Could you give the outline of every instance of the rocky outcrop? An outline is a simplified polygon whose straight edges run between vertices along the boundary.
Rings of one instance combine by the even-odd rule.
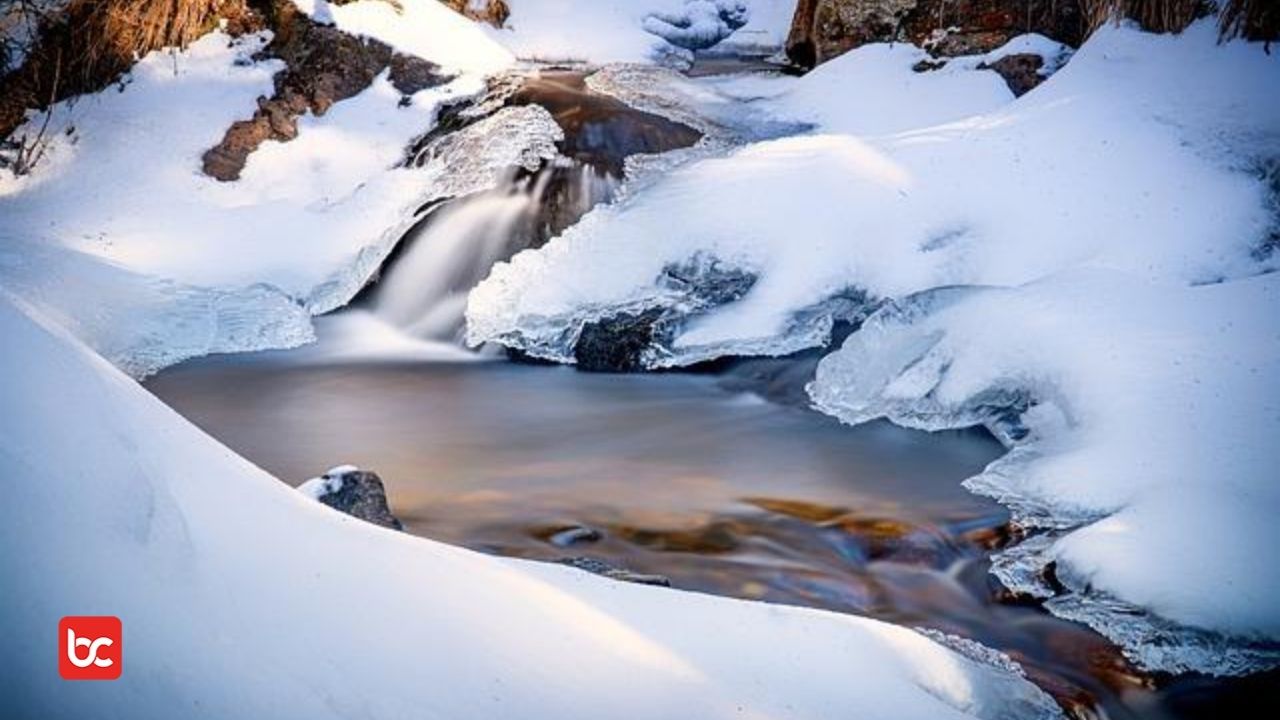
[[[404,96],[448,80],[436,66],[419,58],[396,53],[384,43],[347,34],[333,27],[317,23],[307,16],[294,10],[286,10],[287,17],[278,18],[276,35],[261,56],[283,59],[287,67],[275,76],[275,91],[271,98],[259,98],[258,108],[251,119],[234,122],[219,143],[203,155],[203,171],[221,181],[237,180],[251,153],[267,140],[288,141],[297,136],[297,118],[308,112],[321,116],[334,104],[357,94],[369,86],[380,73],[389,68],[389,79]]]
[[[1082,41],[1087,29],[1081,0],[799,0],[785,50],[793,63],[810,68],[861,45],[874,42],[905,41],[927,48],[936,56],[954,56],[988,52],[1020,34],[1035,32],[1075,47]]]
[[[455,11],[473,20],[486,23],[499,28],[503,26],[510,14],[509,6],[505,0],[441,0],[441,2]]]
[[[1039,55],[1028,53],[1019,53],[1004,56],[990,63],[983,63],[978,65],[978,69],[989,69],[1000,75],[1005,80],[1011,91],[1016,96],[1021,96],[1041,83],[1045,76],[1041,74],[1041,70],[1044,65],[1044,59]]]
[[[362,520],[394,530],[403,530],[403,525],[390,511],[382,481],[376,473],[363,471],[351,466],[339,466],[330,470],[320,477],[309,480],[298,487],[299,491],[330,507]]]

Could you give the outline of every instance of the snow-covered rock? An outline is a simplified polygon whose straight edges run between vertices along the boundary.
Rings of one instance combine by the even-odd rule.
[[[184,717],[470,717],[595,718],[625,710],[629,718],[732,717],[825,718],[845,714],[866,718],[1051,718],[1059,713],[1050,698],[1008,669],[956,653],[913,631],[866,619],[619,583],[563,566],[498,559],[380,528],[319,506],[219,445],[25,303],[6,293],[0,295],[0,332],[3,336],[0,459],[9,474],[0,515],[0,571],[7,580],[0,611],[7,665],[0,677],[0,713],[6,717],[170,719],[178,707]],[[68,683],[58,678],[54,632],[62,615],[117,615],[124,626],[122,677],[114,682]]]
[[[649,342],[633,353],[642,367],[665,367],[731,354],[779,355],[828,342],[833,321],[876,313],[824,366],[812,391],[819,406],[853,423],[883,415],[907,424],[935,428],[989,423],[1013,450],[970,485],[1010,504],[1029,523],[1071,530],[1032,562],[1055,560],[1085,606],[1059,597],[1050,609],[1094,623],[1149,667],[1234,672],[1276,662],[1280,615],[1270,598],[1280,587],[1276,573],[1257,569],[1256,556],[1277,539],[1264,520],[1280,508],[1269,482],[1278,463],[1277,359],[1274,282],[1256,276],[1277,269],[1275,184],[1261,180],[1280,153],[1280,60],[1245,42],[1219,44],[1211,20],[1176,36],[1147,35],[1128,27],[1102,28],[1065,66],[1033,92],[1013,102],[995,74],[945,69],[910,77],[911,49],[864,47],[785,88],[772,85],[752,107],[817,123],[820,134],[769,141],[687,165],[612,206],[598,209],[560,237],[499,267],[470,295],[469,341],[496,341],[544,358],[573,363],[583,333],[622,319],[646,318]],[[722,303],[700,302],[692,290],[728,268],[754,277],[750,290]],[[677,288],[669,281],[672,267],[704,268]],[[940,102],[912,103],[911,82]],[[992,94],[985,102],[970,86],[985,76]]]
[[[374,524],[397,530],[403,529],[402,524],[391,512],[381,478],[376,473],[363,471],[354,466],[344,465],[332,468],[321,476],[309,479],[296,488],[301,493],[329,507]]]
[[[673,55],[687,62],[690,49],[769,51],[779,49],[785,39],[794,3],[790,0],[629,0],[622,2],[575,2],[571,0],[516,0],[510,3],[511,14],[502,29],[487,29],[488,34],[523,59],[548,61],[619,62],[640,62],[666,59]]]

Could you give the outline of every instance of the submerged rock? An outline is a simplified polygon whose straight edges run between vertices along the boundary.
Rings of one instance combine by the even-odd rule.
[[[331,469],[322,476],[308,480],[296,489],[330,507],[367,522],[396,530],[403,530],[403,525],[390,511],[382,481],[376,473],[363,471],[353,466],[340,466]]]
[[[619,581],[665,587],[672,586],[669,578],[659,575],[637,573],[626,570],[597,559],[586,557],[571,557],[558,560],[556,562]]]
[[[559,547],[567,547],[577,544],[598,542],[603,539],[603,533],[596,529],[579,525],[568,527],[553,531],[546,539],[550,543]]]

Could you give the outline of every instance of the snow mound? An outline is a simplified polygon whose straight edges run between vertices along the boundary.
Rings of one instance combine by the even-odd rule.
[[[169,718],[178,706],[199,717],[484,717],[583,718],[609,716],[624,707],[632,718],[740,718],[745,711],[776,718],[829,717],[846,712],[864,718],[1052,718],[1060,715],[1050,698],[1011,671],[957,654],[910,630],[859,618],[619,583],[562,566],[499,559],[386,530],[326,508],[284,485],[215,442],[33,310],[0,291],[0,332],[8,343],[0,361],[6,391],[0,396],[0,459],[12,474],[0,513],[0,569],[13,589],[0,600],[9,669],[0,676],[0,713],[7,717],[78,718]],[[110,683],[65,683],[56,675],[52,632],[62,615],[107,614],[121,618],[125,636],[122,678]],[[768,648],[769,673],[760,674],[760,649]]]
[[[703,50],[713,47],[747,24],[750,14],[746,4],[737,0],[687,0],[678,13],[655,12],[643,17],[642,26],[645,31],[662,38],[676,47],[691,51]]]
[[[780,97],[766,102],[777,114],[811,122],[827,131],[865,135],[882,134],[946,123],[998,109],[1014,99],[1004,80],[992,71],[973,71],[978,62],[973,59],[955,59],[939,69],[927,72],[914,72],[914,64],[931,58],[925,51],[907,43],[876,43],[859,47],[821,65],[794,83],[794,88]]]

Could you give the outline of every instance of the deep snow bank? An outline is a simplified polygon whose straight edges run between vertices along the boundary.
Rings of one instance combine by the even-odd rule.
[[[1279,435],[1274,400],[1274,325],[1248,314],[1248,292],[1234,286],[1278,265],[1267,239],[1277,224],[1276,201],[1259,172],[1280,153],[1280,59],[1244,42],[1218,46],[1212,22],[1202,22],[1179,36],[1153,36],[1122,27],[1102,29],[1065,67],[1036,90],[1001,109],[933,127],[910,129],[905,123],[937,121],[939,107],[912,108],[900,82],[918,82],[942,99],[973,76],[943,74],[930,81],[908,78],[904,51],[851,52],[840,71],[770,87],[754,108],[826,124],[821,129],[898,131],[877,136],[826,134],[770,141],[686,166],[612,207],[601,208],[543,248],[498,266],[469,299],[469,340],[496,341],[544,358],[573,363],[580,338],[624,339],[640,348],[634,362],[647,367],[682,365],[725,354],[782,354],[827,342],[834,319],[860,320],[886,302],[949,286],[1004,286],[1012,306],[1022,289],[1053,281],[1061,295],[1027,295],[1060,304],[1093,291],[1089,321],[1043,329],[1071,351],[1052,358],[1037,352],[1038,333],[1012,346],[1000,336],[1005,318],[1010,333],[1047,318],[1032,299],[987,317],[989,326],[965,345],[965,358],[1008,373],[981,377],[990,387],[970,387],[965,413],[929,392],[950,370],[947,352],[927,354],[936,338],[928,323],[894,341],[905,347],[883,357],[869,350],[846,364],[834,357],[813,390],[821,406],[854,422],[879,414],[934,427],[990,422],[1015,435],[1052,406],[1067,414],[1034,465],[1016,451],[974,486],[1008,474],[993,491],[1015,506],[1044,500],[1045,523],[1073,526],[1123,511],[1052,546],[1065,576],[1094,592],[1165,615],[1157,650],[1137,650],[1145,637],[1119,601],[1106,615],[1071,610],[1064,599],[1051,608],[1093,622],[1153,667],[1234,671],[1273,659],[1280,632],[1275,573],[1257,570],[1249,558],[1273,539],[1250,514],[1229,528],[1234,511],[1252,503],[1266,514],[1280,509],[1267,484],[1277,459],[1266,438]],[[1170,357],[1171,367],[1128,386],[1103,374],[1095,355],[1115,347],[1133,363]],[[1085,386],[1124,405],[1131,430],[1068,460],[1067,445],[1108,437],[1110,405],[1083,396]],[[1171,562],[1166,529],[1181,526],[1205,529],[1200,563]],[[844,410],[861,379],[885,377],[870,415]],[[1239,314],[1244,331],[1220,332],[1201,316],[1186,314],[1201,300],[1228,322]],[[1217,395],[1184,394],[1210,367],[1222,376]],[[892,109],[892,126],[867,125],[881,96]],[[1145,315],[1120,313],[1128,303],[1155,296],[1169,299],[1167,309],[1144,299]],[[1199,414],[1235,404],[1239,411],[1200,425]],[[1084,282],[1083,268],[1112,273],[1109,283]],[[1179,295],[1193,286],[1218,282],[1231,290]],[[847,348],[871,341],[874,324],[849,338]],[[1232,637],[1194,640],[1186,625]],[[1167,334],[1131,331],[1160,320]],[[1139,501],[1155,487],[1174,500]],[[1035,486],[1042,474],[1058,483],[1049,489]],[[1217,361],[1181,362],[1181,352]],[[946,291],[922,304],[951,302]],[[1172,398],[1187,402],[1185,412],[1173,412]],[[969,338],[968,324],[947,337]],[[1173,288],[1144,296],[1145,286]]]
[[[5,293],[0,296],[2,407],[0,461],[10,474],[0,518],[0,569],[9,588],[0,602],[8,663],[0,679],[0,713],[8,717],[76,718],[263,717],[606,717],[624,709],[628,717],[741,717],[744,711],[770,717],[1056,717],[1057,707],[1039,690],[1005,670],[973,662],[912,631],[864,619],[617,583],[568,568],[493,558],[374,527],[316,504],[217,444],[78,342]],[[116,614],[124,625],[122,680],[69,684],[58,678],[54,632],[61,615]]]

